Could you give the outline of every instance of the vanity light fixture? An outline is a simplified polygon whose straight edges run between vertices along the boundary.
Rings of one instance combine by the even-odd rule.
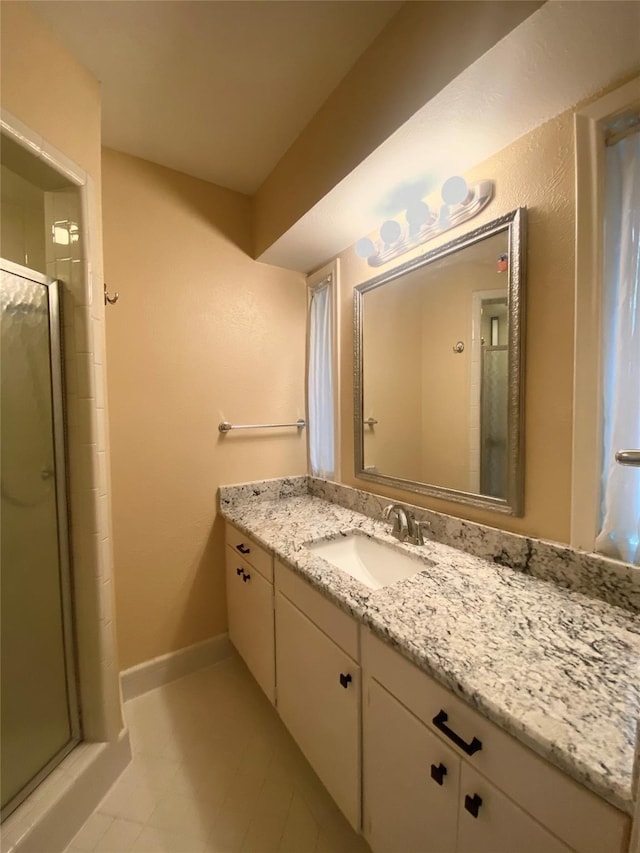
[[[395,219],[389,219],[382,223],[379,233],[381,237],[375,242],[367,237],[361,239],[356,243],[355,250],[358,256],[367,260],[368,264],[373,267],[378,267],[456,226],[473,218],[492,201],[494,190],[494,182],[489,180],[481,180],[469,186],[461,176],[452,176],[445,181],[441,189],[442,203],[439,208],[433,209],[424,201],[420,200],[410,205],[405,212],[405,224]]]

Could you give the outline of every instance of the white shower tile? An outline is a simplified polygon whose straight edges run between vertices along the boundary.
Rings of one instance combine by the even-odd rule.
[[[78,259],[71,260],[71,286],[77,306],[83,305],[90,309],[91,303],[89,288],[89,280],[90,266],[88,260]]]
[[[96,412],[96,440],[98,452],[106,452],[106,415],[103,409]]]
[[[77,393],[80,398],[95,398],[96,394],[95,384],[95,366],[87,353],[77,354],[76,361]]]
[[[94,367],[94,373],[96,405],[97,409],[105,409],[105,396],[104,373],[102,366],[96,365]]]
[[[88,309],[86,306],[77,306],[75,310],[74,323],[74,340],[76,352],[93,354],[94,350],[93,333],[93,322]]]
[[[100,318],[92,317],[93,330],[94,358],[94,363],[98,365],[104,364],[104,351],[105,347],[104,334],[104,321]]]
[[[72,489],[72,525],[82,532],[82,535],[93,534],[97,534],[100,532],[98,516],[98,493],[97,489]]]
[[[98,491],[101,496],[107,494],[108,490],[108,467],[106,453],[105,451],[98,451],[97,455],[98,459]]]

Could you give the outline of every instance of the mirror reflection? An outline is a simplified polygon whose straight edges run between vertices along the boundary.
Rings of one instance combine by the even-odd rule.
[[[519,238],[515,241],[511,229],[514,220],[521,224],[518,212],[478,230],[463,239],[356,288],[357,356],[356,445],[360,462],[358,475],[366,479],[398,483],[415,490],[483,504],[495,504],[502,512],[519,512],[519,383],[520,277]],[[517,380],[510,384],[510,372]]]

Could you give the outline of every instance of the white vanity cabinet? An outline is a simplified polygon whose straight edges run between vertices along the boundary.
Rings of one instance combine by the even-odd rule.
[[[384,688],[373,679],[367,679],[363,711],[365,731],[363,762],[364,784],[364,833],[374,853],[396,853],[403,851],[430,853],[455,853],[460,780],[460,759]]]
[[[358,624],[276,560],[275,572],[276,596],[276,637],[277,709],[283,721],[332,797],[355,829],[360,831],[360,784],[361,770],[360,747],[361,676],[358,661]]]
[[[626,853],[631,819],[557,769],[429,676],[314,589],[312,585],[232,525],[227,525],[226,573],[230,639],[340,809],[356,830],[363,832],[374,853]]]
[[[487,780],[465,763],[461,761],[460,790],[460,806],[458,822],[458,839],[456,849],[457,853],[529,853],[571,853],[571,848],[555,837]]]
[[[275,653],[273,587],[273,559],[271,554],[233,526],[226,525],[226,583],[229,635],[232,643],[271,702],[275,704]]]
[[[405,849],[417,853],[567,853],[622,853],[627,849],[629,818],[581,786],[504,732],[367,631],[363,636],[364,703],[363,712],[363,769],[364,833],[374,853],[393,853]]]

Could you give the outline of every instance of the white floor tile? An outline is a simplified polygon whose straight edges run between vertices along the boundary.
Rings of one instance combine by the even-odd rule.
[[[301,853],[301,851],[316,851],[319,834],[319,827],[305,802],[298,794],[294,794],[283,833],[277,853]]]
[[[95,849],[97,844],[113,822],[114,818],[109,815],[98,813],[94,813],[88,819],[74,838],[72,842],[72,847],[77,850],[86,851],[86,853],[92,853]]]
[[[154,810],[161,795],[146,788],[124,780],[119,780],[113,787],[99,806],[101,812],[113,816],[142,823],[146,823]]]
[[[181,835],[156,828],[147,826],[142,831],[130,848],[130,853],[203,853],[205,845],[201,839],[187,838]]]
[[[179,794],[169,792],[163,795],[148,820],[149,825],[159,829],[178,834],[188,838],[192,836],[205,841],[211,832],[214,823],[215,813],[210,803]]]
[[[118,818],[116,818],[111,824],[94,849],[96,853],[128,853],[131,849],[132,844],[138,837],[144,828],[143,824]]]
[[[371,853],[364,840],[353,831],[283,726],[277,714],[239,659],[235,657],[129,701],[124,708],[134,750],[133,761],[74,839],[66,853]]]

